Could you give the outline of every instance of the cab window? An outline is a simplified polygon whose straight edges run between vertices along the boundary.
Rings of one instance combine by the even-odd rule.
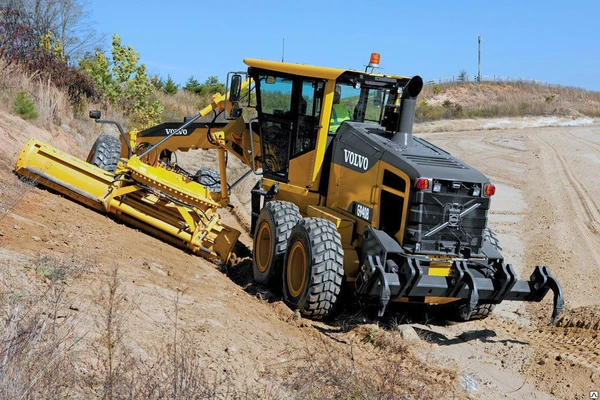
[[[261,104],[262,112],[266,114],[279,115],[283,115],[291,111],[293,81],[289,79],[279,77],[265,76],[261,88]]]

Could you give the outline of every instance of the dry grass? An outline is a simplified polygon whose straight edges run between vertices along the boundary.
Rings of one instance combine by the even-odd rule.
[[[160,91],[156,91],[154,95],[161,101],[164,107],[164,111],[162,117],[162,121],[173,121],[182,122],[184,117],[189,117],[197,115],[200,109],[209,104],[213,99],[209,96],[199,96],[188,91],[180,90],[175,95],[170,95]]]
[[[0,220],[7,216],[19,203],[24,197],[28,193],[36,186],[37,182],[27,178],[12,174],[8,176],[0,178]],[[0,160],[0,169],[9,170],[11,169],[5,161]]]
[[[324,340],[315,348],[305,347],[305,354],[283,364],[279,363],[272,366],[265,374],[274,382],[258,397],[273,399],[402,399],[416,398],[421,399],[460,398],[461,394],[456,391],[456,372],[429,366],[413,357],[406,344],[399,336],[398,332],[385,331],[373,326],[359,326],[355,330],[358,341],[345,350],[340,351]],[[367,357],[356,355],[362,350],[366,350],[371,356]]]
[[[74,116],[73,111],[68,94],[64,91],[57,88],[53,85],[49,78],[42,78],[39,73],[28,73],[23,70],[17,65],[6,66],[4,61],[0,59],[0,86],[1,90],[0,101],[10,108],[15,95],[20,91],[24,91],[29,94],[35,104],[35,108],[39,115],[37,121],[41,126],[48,127],[54,124],[59,125],[71,121]]]
[[[473,83],[436,85],[425,87],[419,98],[419,103],[416,116],[418,121],[422,121],[449,118],[457,119],[462,118],[539,115],[578,116],[600,117],[600,93],[577,88],[556,86],[547,86],[524,82],[484,82],[480,84]]]
[[[387,331],[371,326],[355,327],[355,342],[349,346],[337,346],[323,337],[318,346],[308,346],[289,354],[288,361],[272,360],[260,375],[262,379],[249,386],[242,377],[225,370],[215,371],[207,366],[201,334],[179,324],[179,306],[185,291],[177,291],[165,304],[165,311],[170,317],[161,340],[156,341],[156,347],[144,349],[143,355],[131,346],[136,337],[135,331],[127,331],[125,322],[135,316],[136,301],[126,294],[117,268],[102,273],[92,257],[65,258],[41,256],[20,267],[38,278],[28,284],[14,281],[14,272],[20,266],[0,264],[0,302],[3,306],[3,322],[0,326],[0,398],[30,399],[43,398],[160,399],[169,398],[196,399],[394,399],[417,398],[421,399],[458,398],[455,373],[428,365],[414,358],[396,331]],[[70,292],[69,288],[90,280],[103,283],[95,294]],[[92,303],[89,307],[74,308],[73,303],[81,304]]]
[[[87,271],[90,265],[89,259],[80,257],[66,260],[41,256],[24,264],[8,263],[0,263],[0,300],[3,322],[0,326],[0,398],[20,399],[49,398],[61,393],[63,398],[74,395],[79,371],[75,348],[86,333],[80,329],[81,318],[68,309],[70,303],[66,294],[67,283]],[[20,269],[29,272],[38,278],[28,282],[20,280],[15,272]]]

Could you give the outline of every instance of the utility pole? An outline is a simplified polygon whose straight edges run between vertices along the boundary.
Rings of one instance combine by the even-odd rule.
[[[480,66],[481,62],[481,43],[482,39],[481,36],[478,36],[478,70],[477,83],[481,83],[481,70]]]

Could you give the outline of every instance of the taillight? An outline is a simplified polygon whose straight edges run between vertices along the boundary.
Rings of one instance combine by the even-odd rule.
[[[415,187],[420,190],[425,190],[429,188],[429,179],[425,178],[419,178],[416,182]]]
[[[495,186],[492,184],[485,184],[484,189],[484,194],[487,196],[492,196],[495,194],[496,190]]]

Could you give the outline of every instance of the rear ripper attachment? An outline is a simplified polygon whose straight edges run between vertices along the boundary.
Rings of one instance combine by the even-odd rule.
[[[519,280],[511,264],[496,262],[490,265],[481,264],[472,260],[457,258],[443,262],[448,267],[447,276],[437,276],[430,271],[434,263],[439,268],[439,260],[435,261],[426,256],[415,256],[406,254],[399,244],[384,232],[368,226],[364,230],[362,253],[362,267],[357,279],[356,286],[358,294],[378,300],[379,308],[379,317],[383,315],[390,301],[406,298],[410,299],[434,297],[465,300],[462,319],[469,320],[475,309],[483,304],[498,304],[505,300],[531,301],[540,302],[551,289],[554,294],[554,305],[550,322],[555,322],[564,305],[564,299],[562,289],[547,267],[537,266],[528,281]]]

